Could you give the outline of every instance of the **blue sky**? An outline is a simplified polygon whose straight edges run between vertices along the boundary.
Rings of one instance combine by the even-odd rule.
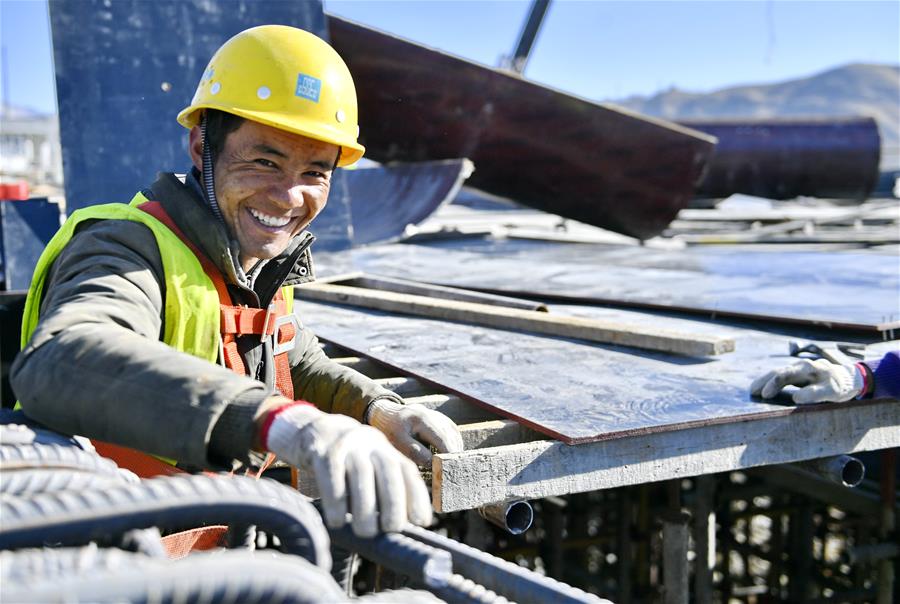
[[[898,63],[900,43],[900,1],[782,1],[778,0],[650,1],[553,0],[525,73],[528,78],[590,99],[611,100],[636,94],[647,95],[673,86],[690,91],[707,91],[738,84],[771,82],[804,76],[850,62]],[[325,0],[327,11],[487,65],[496,65],[501,55],[511,53],[530,5],[527,0],[427,0]],[[6,69],[0,84],[10,103],[43,111],[56,110],[46,2],[42,0],[0,0],[0,43],[6,50]]]

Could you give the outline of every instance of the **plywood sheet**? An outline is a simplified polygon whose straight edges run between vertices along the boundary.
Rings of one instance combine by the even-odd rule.
[[[848,251],[838,252],[772,252],[722,248],[674,250],[503,240],[473,239],[435,242],[424,245],[394,245],[373,247],[323,261],[365,272],[461,287],[479,288],[516,296],[533,295],[550,300],[622,304],[650,308],[697,312],[709,316],[731,316],[859,330],[875,333],[900,329],[900,255]]]
[[[400,316],[317,303],[302,300],[302,285],[297,293],[304,323],[321,337],[445,387],[493,411],[570,444],[719,423],[727,423],[787,414],[794,410],[791,404],[771,404],[752,400],[747,391],[752,378],[787,360],[787,339],[735,328],[736,352],[713,360],[681,357],[498,330],[457,323]],[[721,326],[685,320],[697,332],[721,332]],[[592,309],[580,309],[582,314],[591,314]],[[593,309],[602,317],[605,309]],[[645,322],[657,320],[646,314]]]

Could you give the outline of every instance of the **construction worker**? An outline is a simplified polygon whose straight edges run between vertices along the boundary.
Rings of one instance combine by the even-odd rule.
[[[462,440],[454,423],[441,413],[409,404],[368,378],[325,357],[315,336],[292,313],[292,286],[312,280],[311,235],[305,229],[325,205],[334,170],[359,160],[356,94],[349,70],[334,50],[318,37],[296,28],[272,25],[251,28],[231,38],[213,55],[190,104],[176,119],[190,131],[188,148],[193,167],[188,175],[163,174],[129,203],[92,206],[73,213],[40,259],[25,307],[22,349],[11,370],[12,385],[26,416],[50,428],[139,450],[191,469],[234,469],[248,463],[251,450],[275,453],[282,461],[314,472],[327,524],[338,528],[352,515],[352,528],[361,537],[399,529],[406,523],[429,524],[432,505],[415,463],[430,464],[430,446],[441,452],[462,451]]]
[[[860,362],[851,365],[836,364],[824,359],[805,359],[769,372],[753,381],[750,388],[751,395],[772,399],[788,385],[801,387],[791,395],[796,404],[807,404],[825,402],[845,402],[853,399],[876,398],[900,398],[900,351],[891,351],[878,360]]]

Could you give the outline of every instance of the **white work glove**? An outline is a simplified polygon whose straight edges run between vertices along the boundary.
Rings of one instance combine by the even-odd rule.
[[[320,492],[324,517],[329,527],[337,528],[345,524],[348,511],[352,514],[352,531],[362,538],[377,535],[379,526],[384,531],[399,531],[409,522],[423,526],[431,523],[432,511],[428,491],[415,465],[393,448],[382,433],[347,416],[325,413],[308,404],[298,404],[280,408],[263,436],[264,447],[287,463],[311,469]]]
[[[456,424],[444,414],[416,404],[405,405],[386,399],[377,399],[371,403],[367,410],[366,421],[386,435],[388,439],[399,451],[421,466],[431,466],[432,454],[427,445],[431,445],[440,453],[453,453],[463,451],[463,441]]]
[[[865,379],[860,369],[853,365],[848,366],[835,364],[823,359],[812,360],[804,359],[794,364],[771,371],[753,381],[750,388],[752,395],[764,398],[773,398],[787,385],[802,387],[791,396],[796,404],[805,404],[823,402],[844,402],[857,397],[865,387]]]

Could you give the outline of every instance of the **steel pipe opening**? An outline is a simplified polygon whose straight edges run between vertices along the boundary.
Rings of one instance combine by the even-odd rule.
[[[487,520],[514,535],[522,534],[529,529],[532,524],[534,515],[532,505],[524,500],[513,500],[484,506],[478,509],[479,514]]]
[[[831,457],[806,461],[794,464],[803,469],[809,471],[829,480],[850,488],[858,486],[862,481],[865,475],[865,465],[857,458],[846,455]]]

